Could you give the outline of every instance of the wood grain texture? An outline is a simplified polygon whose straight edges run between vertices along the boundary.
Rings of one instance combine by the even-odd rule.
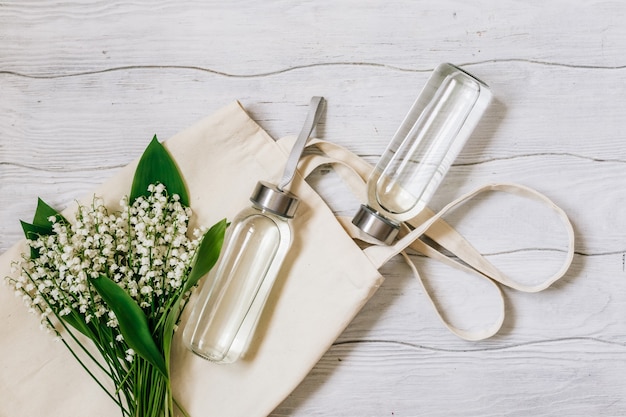
[[[507,318],[500,334],[484,342],[464,342],[449,334],[438,321],[422,289],[399,258],[382,268],[388,279],[297,390],[272,415],[277,416],[391,416],[530,415],[607,416],[626,415],[626,214],[626,117],[626,4],[608,1],[416,1],[171,1],[31,1],[0,1],[0,251],[6,250],[22,235],[17,220],[31,218],[38,195],[59,208],[84,195],[138,155],[155,133],[163,140],[237,98],[274,138],[298,133],[310,95],[324,95],[328,101],[327,112],[317,130],[318,136],[338,143],[375,163],[434,67],[445,60],[459,64],[490,84],[496,99],[432,202],[433,209],[480,185],[492,182],[517,182],[544,192],[568,213],[576,230],[576,256],[567,276],[547,290],[534,295],[505,290]],[[563,231],[553,218],[530,203],[490,193],[446,218],[490,260],[519,279],[531,282],[552,272],[564,255]],[[414,255],[427,284],[454,321],[468,327],[490,321],[494,302],[489,293],[479,284],[432,261]],[[338,215],[352,215],[358,202],[348,194],[332,172],[322,168],[311,179]]]

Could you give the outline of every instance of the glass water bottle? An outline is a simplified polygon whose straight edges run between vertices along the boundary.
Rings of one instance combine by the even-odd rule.
[[[209,276],[198,297],[198,302],[194,307],[183,333],[183,341],[193,352],[204,358],[215,362],[228,363],[235,361],[246,349],[274,282],[292,241],[292,232],[290,221],[293,217],[299,200],[292,194],[265,182],[259,182],[250,198],[252,206],[238,214],[230,227],[225,239],[227,243],[216,266],[214,276]]]
[[[437,67],[403,121],[368,179],[367,189],[368,203],[362,206],[353,219],[353,223],[367,233],[386,244],[392,243],[398,232],[400,222],[413,218],[425,208],[491,101],[492,94],[486,84],[465,71],[445,62]]]
[[[245,354],[269,295],[287,254],[292,241],[292,231],[290,220],[294,217],[299,201],[297,197],[285,189],[293,180],[300,157],[313,128],[320,118],[325,100],[321,97],[312,97],[308,116],[287,160],[282,178],[277,186],[263,181],[258,182],[250,198],[252,206],[237,215],[228,230],[223,248],[217,263],[205,281],[183,331],[183,341],[189,349],[201,357],[217,363],[231,363]]]

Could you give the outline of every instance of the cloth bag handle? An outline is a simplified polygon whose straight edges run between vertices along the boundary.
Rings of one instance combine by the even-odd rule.
[[[364,253],[378,269],[396,255],[400,254],[418,280],[441,321],[452,333],[465,340],[480,340],[493,336],[503,325],[505,314],[504,297],[497,283],[524,292],[538,292],[548,287],[564,275],[572,262],[574,253],[574,230],[565,212],[544,195],[530,188],[518,184],[496,183],[480,187],[454,200],[436,213],[427,208],[414,218],[405,223],[401,237],[392,245],[383,245],[366,235],[352,224],[351,219],[338,216],[338,220],[351,237],[372,244],[364,249]],[[483,256],[459,233],[442,219],[444,215],[481,194],[494,191],[509,193],[539,202],[554,212],[561,221],[567,234],[568,246],[565,258],[559,270],[538,284],[528,285],[513,280],[492,264]],[[445,313],[430,293],[424,283],[416,266],[405,251],[409,248],[458,270],[485,278],[497,296],[498,304],[498,315],[494,322],[479,330],[467,330],[456,327],[446,319]],[[309,148],[315,148],[322,153],[304,155],[298,168],[302,176],[306,178],[316,168],[323,165],[331,165],[360,201],[365,201],[366,182],[372,169],[371,165],[350,151],[336,144],[324,140],[312,139],[309,143]],[[420,239],[423,235],[427,236],[439,245],[458,257],[462,262],[452,259]]]

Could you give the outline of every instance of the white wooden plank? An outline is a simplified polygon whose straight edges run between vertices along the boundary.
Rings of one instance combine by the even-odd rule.
[[[9,74],[0,74],[4,88],[0,123],[8,136],[14,140],[35,141],[58,148],[55,140],[112,140],[114,145],[122,138],[142,138],[155,132],[166,137],[203,116],[236,99],[250,105],[251,113],[275,136],[297,133],[295,122],[300,120],[309,95],[322,94],[329,97],[328,115],[322,125],[324,136],[346,145],[360,154],[374,157],[380,153],[406,113],[428,77],[427,73],[398,71],[394,69],[346,65],[319,67],[255,78],[232,78],[191,69],[125,69],[105,73],[50,79],[31,79]],[[489,82],[497,98],[457,162],[463,164],[534,155],[561,155],[608,162],[626,161],[626,147],[617,128],[623,121],[624,106],[622,98],[626,93],[626,70],[586,69],[548,66],[532,63],[486,63],[466,67]]]
[[[568,2],[562,0],[525,3],[506,1],[408,3],[398,0],[386,2],[334,1],[273,2],[235,1],[226,3],[213,1],[153,2],[143,0],[131,2],[3,2],[3,15],[10,24],[2,31],[14,41],[7,43],[0,61],[4,69],[34,76],[56,76],[131,66],[194,66],[234,75],[264,74],[323,63],[355,63],[425,70],[453,55],[460,63],[500,60],[526,60],[580,66],[620,67],[626,64],[619,51],[624,49],[626,30],[621,22],[625,7],[619,2],[602,1]],[[37,49],[39,45],[47,45],[42,54],[22,54],[23,49]]]
[[[564,415],[573,416],[606,415],[621,415],[626,406],[623,394],[623,376],[626,362],[623,346],[582,339],[570,339],[517,346],[501,349],[441,350],[397,343],[351,343],[332,347],[309,376],[286,402],[276,409],[273,416],[299,416],[322,415],[345,416],[465,416],[469,415],[492,416]],[[615,372],[607,374],[611,367]]]

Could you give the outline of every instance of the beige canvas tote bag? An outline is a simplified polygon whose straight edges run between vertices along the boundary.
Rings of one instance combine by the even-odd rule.
[[[453,201],[438,214],[427,211],[409,222],[403,236],[393,246],[380,246],[361,234],[347,219],[337,218],[318,194],[304,179],[319,165],[331,164],[357,196],[365,195],[364,183],[372,167],[346,149],[325,141],[312,140],[310,146],[317,151],[304,157],[290,189],[301,201],[294,223],[294,243],[270,296],[249,351],[244,358],[232,364],[217,365],[195,356],[182,345],[179,331],[175,336],[172,354],[172,383],[176,399],[195,417],[266,416],[297,386],[350,322],[383,281],[379,268],[395,255],[402,254],[417,277],[419,273],[404,250],[415,250],[458,268],[470,271],[494,283],[493,289],[501,305],[499,316],[482,330],[469,332],[449,324],[441,313],[444,324],[460,337],[475,341],[498,331],[504,316],[504,305],[496,282],[524,291],[540,291],[565,273],[573,255],[573,231],[565,213],[546,198],[532,190],[512,184],[490,185]],[[243,208],[249,205],[248,198],[258,180],[274,182],[279,179],[294,137],[275,141],[251,119],[239,103],[233,103],[166,141],[165,145],[177,162],[188,187],[193,217],[192,227],[212,224],[224,217],[231,219]],[[0,393],[0,416],[115,416],[119,410],[84,371],[63,345],[39,329],[38,318],[30,314],[7,286],[0,286]],[[563,222],[569,242],[562,269],[539,285],[528,287],[512,281],[490,264],[440,217],[479,193],[493,190],[517,194],[540,202],[558,215]],[[94,191],[111,208],[115,208],[121,197],[129,192],[135,166],[133,162]],[[11,263],[26,249],[21,241],[0,257],[0,276],[9,276]],[[417,239],[425,234],[463,261],[456,262]],[[188,307],[181,318],[183,326],[189,311]]]

